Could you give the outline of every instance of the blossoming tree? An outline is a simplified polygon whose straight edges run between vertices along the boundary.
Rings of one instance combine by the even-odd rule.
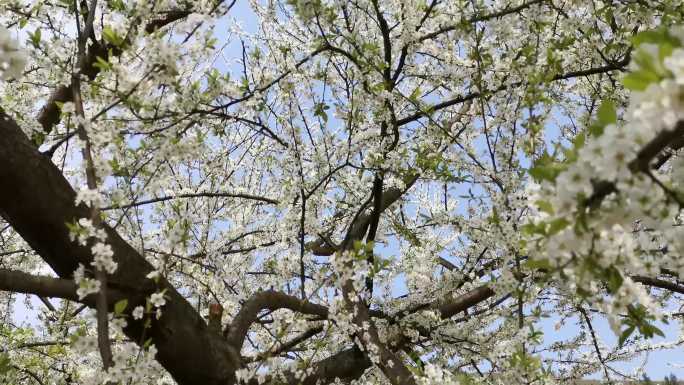
[[[684,232],[680,215],[684,201],[684,28],[684,8],[680,0],[400,0],[230,0],[0,0],[0,315],[0,379],[1,383],[74,384],[518,384],[563,383],[595,372],[607,379],[631,376],[614,364],[651,351],[684,344],[681,334],[664,336],[662,324],[676,322],[684,293]],[[549,317],[572,331],[551,345],[540,330]],[[607,319],[619,342],[609,345],[593,324]],[[14,312],[31,304],[36,323],[18,325]]]

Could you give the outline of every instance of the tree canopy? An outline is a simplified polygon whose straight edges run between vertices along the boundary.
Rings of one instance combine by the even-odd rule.
[[[684,344],[684,334],[664,332],[684,314],[684,217],[684,4],[671,0],[0,0],[0,379],[7,384],[374,384],[556,384],[595,374],[606,379],[642,378],[643,372],[627,372],[616,363]],[[606,320],[618,343],[608,344],[595,325]],[[37,318],[33,324],[18,323],[16,313],[24,306]],[[548,321],[567,331],[555,337],[541,331]]]

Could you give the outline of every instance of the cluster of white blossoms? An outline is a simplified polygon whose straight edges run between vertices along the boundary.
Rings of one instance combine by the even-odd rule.
[[[94,258],[92,263],[95,268],[99,270],[103,271],[109,274],[113,274],[116,270],[118,265],[113,260],[113,251],[110,245],[101,242],[97,242],[91,249]]]
[[[80,245],[85,246],[90,238],[95,238],[100,240],[104,240],[107,236],[105,230],[96,228],[93,224],[92,221],[86,218],[81,218],[78,222],[70,227],[70,238],[72,242],[75,241]]]
[[[112,248],[109,244],[105,243],[107,236],[106,232],[100,228],[96,228],[90,220],[82,217],[77,224],[70,225],[70,237],[72,241],[77,241],[81,246],[86,246],[89,240],[94,240],[91,249],[93,260],[91,264],[95,269],[103,271],[109,274],[113,274],[119,265],[113,259],[114,253]],[[90,294],[97,293],[100,288],[100,281],[85,276],[85,268],[81,263],[78,269],[73,276],[78,286],[78,294],[81,299]],[[81,190],[78,195],[77,200],[77,204],[82,201],[93,202],[89,194],[81,194],[81,192],[91,190]]]
[[[11,35],[10,31],[0,25],[0,78],[4,79],[17,78],[21,75],[24,68],[27,62],[26,54],[21,50],[16,41]]]
[[[166,302],[164,298],[164,294],[160,292],[161,293],[153,293],[150,297],[150,301],[153,306],[157,308],[164,306]]]
[[[135,320],[139,320],[143,318],[144,314],[144,308],[141,306],[137,306],[132,312],[132,316]]]
[[[112,321],[112,337],[117,340],[117,344],[113,346],[113,366],[104,374],[100,371],[94,371],[89,369],[78,370],[78,379],[81,384],[97,385],[105,383],[138,384],[165,383],[170,385],[171,381],[165,374],[156,360],[157,349],[153,345],[142,352],[134,342],[121,340],[123,335],[121,328],[125,326],[125,322],[117,322],[123,319],[115,317]],[[98,354],[97,335],[85,334],[83,335],[75,335],[72,339],[71,350],[83,358],[95,358]]]
[[[79,299],[83,299],[89,295],[94,294],[99,292],[101,285],[100,281],[96,279],[85,276],[85,266],[79,263],[79,267],[74,271],[74,280],[78,286],[77,293]]]
[[[451,372],[437,366],[431,364],[427,364],[424,368],[424,376],[418,378],[418,384],[421,385],[444,384],[445,385],[459,385],[460,382],[457,380]]]
[[[537,206],[526,227],[526,247],[531,259],[548,262],[548,267],[567,279],[563,280],[568,288],[594,300],[596,306],[610,314],[616,314],[635,304],[643,305],[653,317],[659,317],[659,310],[645,288],[633,280],[637,276],[652,276],[664,269],[684,273],[684,233],[680,225],[681,195],[676,189],[681,171],[675,172],[682,159],[676,154],[655,167],[649,162],[655,155],[643,153],[647,147],[674,130],[681,132],[684,122],[684,29],[676,29],[671,31],[649,32],[633,54],[632,72],[623,79],[625,86],[633,91],[630,101],[623,114],[626,123],[618,122],[616,109],[608,103],[599,108],[598,120],[591,135],[578,138],[573,148],[567,151],[564,161],[540,162],[534,167],[541,184],[532,184],[528,190],[531,206]],[[606,298],[600,294],[604,288],[597,282],[606,282],[610,296]],[[614,317],[609,319],[614,330],[619,331],[619,321]]]

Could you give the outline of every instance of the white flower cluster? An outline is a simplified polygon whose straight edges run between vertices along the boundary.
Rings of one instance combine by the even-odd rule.
[[[77,354],[84,355],[93,352],[97,347],[97,340],[96,336],[81,335],[77,335],[73,337],[73,341],[71,345],[72,349],[74,349]]]
[[[80,300],[91,294],[94,294],[99,292],[101,284],[98,280],[91,278],[85,277],[85,268],[81,263],[79,266],[74,272],[74,279],[78,287],[77,294]]]
[[[152,379],[160,376],[163,372],[160,365],[156,360],[157,348],[152,344],[148,349],[140,351],[140,349],[134,342],[121,342],[117,348],[113,350],[113,367],[109,368],[106,374],[105,382],[100,378],[101,383],[110,383],[145,384],[154,383]],[[138,357],[135,359],[131,358]]]
[[[108,274],[113,274],[119,265],[113,259],[114,253],[112,247],[105,243],[107,236],[106,232],[102,229],[97,229],[89,219],[81,218],[76,225],[72,226],[69,234],[71,241],[76,241],[83,246],[87,245],[88,241],[92,239],[94,242],[91,247],[91,252],[93,256],[92,266],[98,270],[106,272]],[[98,293],[100,286],[100,282],[85,276],[85,269],[83,265],[79,265],[79,269],[74,274],[75,281],[79,288],[78,294],[81,299],[89,294]]]
[[[164,373],[156,359],[157,350],[154,345],[141,352],[135,343],[122,341],[113,348],[113,366],[105,373],[89,370],[79,371],[79,383],[86,384],[120,383],[133,384],[168,383],[159,378],[157,382],[153,382]],[[77,335],[70,346],[77,355],[84,357],[97,355],[97,335]],[[120,333],[119,327],[113,327],[116,333]]]
[[[142,306],[138,306],[133,310],[132,315],[135,320],[139,320],[143,318],[144,314],[144,309]]]
[[[165,293],[166,289],[165,289],[160,292],[157,292],[150,295],[148,302],[148,306],[152,305],[151,306],[155,308],[155,316],[158,320],[162,315],[162,308],[166,303]],[[147,278],[157,281],[161,275],[158,271],[154,270],[147,275]],[[135,309],[133,316],[136,319],[142,318],[144,315],[144,311],[139,307]]]
[[[430,385],[434,384],[453,385],[457,385],[460,383],[458,381],[450,372],[432,364],[426,364],[424,370],[424,376],[420,377],[417,381],[419,385]]]
[[[657,45],[643,43],[635,55],[638,63],[653,63],[648,69],[662,75],[660,80],[636,86],[624,115],[626,124],[615,122],[605,125],[603,132],[588,138],[586,144],[578,148],[576,161],[569,163],[553,182],[546,180],[530,189],[530,202],[540,208],[531,221],[533,228],[539,229],[528,240],[536,247],[528,247],[531,257],[547,261],[570,279],[563,280],[571,290],[581,290],[600,297],[596,278],[604,282],[613,280],[610,300],[598,300],[598,305],[610,314],[616,314],[627,306],[636,303],[643,305],[654,315],[658,316],[658,310],[645,289],[629,278],[635,275],[652,275],[658,273],[661,266],[679,272],[684,266],[684,261],[675,256],[684,254],[683,232],[677,224],[680,211],[677,194],[670,186],[678,185],[666,168],[646,171],[634,165],[644,148],[658,137],[680,126],[684,120],[684,48],[674,48],[669,56],[663,59],[663,53]],[[643,64],[632,68],[633,73],[644,71]]]
[[[153,293],[150,297],[150,301],[153,306],[157,308],[164,306],[166,303],[166,301],[163,293],[159,292],[160,293]]]
[[[94,259],[92,265],[97,269],[105,272],[109,274],[113,274],[117,270],[118,265],[113,259],[114,254],[111,246],[102,242],[97,242],[91,249]]]
[[[0,78],[6,79],[13,78],[18,78],[22,73],[27,61],[26,55],[19,47],[15,39],[12,38],[10,31],[0,25]]]

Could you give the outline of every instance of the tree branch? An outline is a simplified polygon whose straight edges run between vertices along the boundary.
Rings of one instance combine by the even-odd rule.
[[[77,287],[75,283],[71,280],[62,279],[43,276],[37,276],[22,272],[6,269],[0,269],[0,290],[25,294],[33,294],[43,297],[60,298],[80,302],[76,293]]]
[[[474,289],[454,300],[446,303],[438,307],[440,315],[443,319],[448,318],[473,306],[493,296],[495,293],[488,285],[484,285]]]
[[[287,384],[308,385],[315,385],[331,383],[338,378],[344,381],[356,379],[362,375],[372,364],[364,354],[356,347],[347,349],[313,364],[309,367],[298,371],[287,371],[278,375],[270,376],[264,383],[255,378],[249,381],[247,385],[257,385],[282,382]],[[303,373],[305,369],[310,374],[301,378],[297,373]]]
[[[466,95],[453,98],[434,105],[429,108],[430,113],[424,111],[420,111],[406,117],[397,120],[397,125],[402,126],[410,123],[427,116],[433,112],[441,110],[451,106],[457,105],[483,96],[482,92],[473,92]],[[586,70],[574,71],[556,75],[552,79],[553,81],[560,80],[566,80],[579,77],[584,77],[623,69],[630,63],[630,57],[627,55],[623,60],[600,67],[592,68]],[[485,93],[489,94],[493,94],[513,88],[517,88],[527,83],[520,81],[509,85],[503,84],[496,88]]]
[[[284,342],[276,348],[259,354],[255,357],[251,357],[244,360],[247,362],[254,362],[261,361],[267,358],[276,356],[282,353],[289,351],[299,344],[320,333],[323,331],[323,325],[321,324],[310,328],[290,340]]]
[[[66,279],[56,278],[46,276],[34,275],[19,271],[7,269],[0,269],[0,290],[5,291],[26,294],[32,294],[42,297],[59,298],[86,304],[91,307],[95,306],[95,295],[91,295],[86,297],[82,300],[78,298],[77,291],[78,288],[74,281]],[[125,293],[120,290],[109,288],[109,297],[115,300],[130,297],[130,293]],[[142,293],[138,293],[137,298],[142,297]],[[115,301],[109,301],[110,304]]]
[[[349,227],[345,239],[340,247],[336,247],[328,240],[322,236],[306,245],[316,256],[329,256],[343,248],[347,245],[351,245],[350,241],[362,239],[367,229],[372,217],[370,214],[360,213]],[[405,181],[405,187],[401,189],[394,187],[387,189],[382,195],[380,210],[378,210],[378,215],[401,198],[405,192],[413,186],[420,176],[417,174],[412,176]]]
[[[270,310],[287,309],[304,314],[314,315],[321,319],[326,319],[328,316],[328,309],[324,306],[312,303],[284,293],[275,291],[261,291],[252,295],[242,306],[240,310],[233,320],[230,326],[230,332],[227,339],[236,349],[240,350],[251,325],[256,321],[260,312],[264,310]]]
[[[647,277],[643,276],[631,276],[630,278],[635,282],[641,283],[645,285],[659,288],[663,289],[668,290],[675,293],[684,294],[684,286],[679,285],[675,283],[663,280],[656,278]]]
[[[219,197],[238,198],[263,202],[276,205],[279,203],[277,200],[265,197],[248,194],[237,193],[207,192],[201,192],[199,193],[190,193],[159,197],[146,200],[133,202],[121,205],[109,206],[102,208],[102,210],[124,209],[139,206],[171,200],[178,199],[189,198],[212,197]]]

